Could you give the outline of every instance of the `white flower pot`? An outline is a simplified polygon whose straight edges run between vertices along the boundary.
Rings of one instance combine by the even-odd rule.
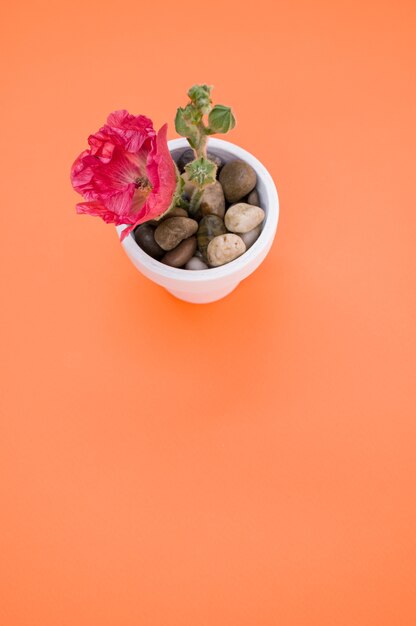
[[[257,188],[261,206],[266,214],[261,234],[254,244],[240,257],[220,267],[194,271],[174,268],[161,263],[147,255],[137,244],[132,233],[123,240],[122,244],[129,258],[139,271],[150,279],[166,289],[177,298],[192,303],[209,303],[223,298],[235,289],[240,282],[254,271],[261,263],[269,251],[276,233],[279,214],[279,202],[276,187],[269,173],[259,160],[247,151],[230,142],[210,137],[207,146],[209,151],[219,156],[225,162],[235,159],[242,159],[254,168],[257,176]],[[189,145],[185,137],[168,141],[169,150],[176,159]],[[118,235],[126,226],[122,225],[117,227]]]

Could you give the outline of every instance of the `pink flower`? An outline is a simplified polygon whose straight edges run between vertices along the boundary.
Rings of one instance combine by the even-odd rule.
[[[90,148],[82,152],[71,167],[71,181],[75,190],[88,201],[76,204],[77,212],[100,217],[106,222],[118,225],[129,224],[121,233],[121,241],[140,223],[158,217],[169,209],[176,189],[177,180],[176,167],[167,147],[167,124],[163,125],[157,134],[150,119],[142,115],[134,116],[123,109],[110,114],[105,125],[96,133],[89,136],[88,141]]]

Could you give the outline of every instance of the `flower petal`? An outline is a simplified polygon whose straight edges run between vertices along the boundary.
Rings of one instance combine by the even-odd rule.
[[[76,206],[76,210],[78,214],[87,214],[93,216],[99,217],[107,223],[115,223],[117,216],[99,201],[92,201],[88,202],[78,203]]]
[[[124,242],[122,241],[133,231],[136,226],[136,224],[132,225],[130,225],[124,229],[121,233],[120,238],[120,242]]]
[[[142,115],[136,116],[132,115],[125,110],[119,110],[111,113],[108,117],[106,126],[112,128],[110,129],[122,139],[124,146],[127,151],[135,153],[141,150],[143,144],[148,138],[156,135],[152,121],[147,117]]]
[[[132,217],[130,211],[132,203],[132,199],[134,192],[134,185],[131,185],[128,190],[122,193],[115,194],[104,201],[97,200],[88,202],[78,203],[76,206],[77,213],[87,214],[93,216],[99,217],[107,223],[113,223],[117,225],[134,223],[134,217]]]
[[[167,145],[167,123],[161,127],[158,133],[154,149],[150,151],[147,166],[147,170],[148,176],[153,188],[146,202],[146,220],[159,216],[167,210],[172,202],[177,183],[176,176],[176,170],[174,162]]]
[[[74,189],[88,201],[77,205],[77,212],[98,216],[108,223],[129,225],[123,232],[122,239],[138,224],[163,214],[171,205],[176,188],[176,167],[167,146],[167,123],[156,134],[150,119],[142,115],[136,116],[130,114],[125,110],[119,110],[110,114],[105,125],[88,138],[89,149],[83,151],[71,166],[71,181]]]

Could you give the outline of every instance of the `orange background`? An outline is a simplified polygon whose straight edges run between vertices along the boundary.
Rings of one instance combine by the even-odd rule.
[[[179,3],[71,1],[56,2],[11,2],[2,18],[1,286],[2,381],[0,459],[0,623],[4,626],[408,626],[416,624],[415,298],[415,113],[416,11],[412,2],[267,2],[260,0],[245,7],[240,1]],[[75,213],[76,196],[69,183],[69,166],[112,109],[123,108],[152,117],[157,129],[166,121],[173,139],[175,107],[186,104],[186,90],[197,81],[214,85],[213,101],[234,106],[238,126],[225,138],[249,150],[265,164],[275,179],[281,200],[281,218],[273,249],[262,266],[225,300],[204,307],[180,302],[136,272],[119,244],[114,227]]]

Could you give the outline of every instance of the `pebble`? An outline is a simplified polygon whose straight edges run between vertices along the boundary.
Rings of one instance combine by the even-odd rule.
[[[186,149],[182,154],[177,161],[177,166],[182,174],[186,165],[191,162],[195,159],[195,152],[191,149]],[[215,162],[220,169],[223,164],[222,159],[214,154],[208,151],[207,158]]]
[[[224,220],[226,228],[231,232],[236,233],[247,233],[263,222],[266,213],[259,207],[244,203],[238,203],[231,206],[226,212]]]
[[[256,185],[257,179],[254,169],[244,161],[237,159],[225,164],[219,175],[219,181],[221,182],[224,192],[226,200],[231,203],[237,202],[253,190]]]
[[[177,206],[172,208],[168,213],[166,213],[157,219],[153,219],[146,222],[151,225],[156,227],[165,220],[171,217],[190,217],[186,209]]]
[[[237,258],[247,250],[243,240],[237,234],[227,233],[215,237],[210,242],[207,249],[207,257],[209,265],[213,267],[221,266]]]
[[[200,258],[196,256],[193,256],[186,264],[185,268],[188,270],[199,270],[208,269],[208,265]]]
[[[197,234],[198,248],[205,260],[208,245],[213,238],[226,232],[226,229],[223,220],[219,217],[215,215],[207,215],[201,219]]]
[[[246,202],[249,204],[260,207],[260,200],[258,192],[256,188],[255,188],[248,194]]]
[[[170,211],[160,218],[160,219],[159,223],[171,217],[189,217],[188,213],[185,208],[179,207],[173,207]]]
[[[205,188],[194,216],[183,207],[177,206],[157,220],[151,220],[138,226],[133,233],[138,245],[153,258],[170,267],[181,268],[191,271],[205,270],[211,267],[218,267],[233,261],[249,249],[260,236],[266,212],[260,206],[260,198],[256,187],[257,179],[255,170],[247,163],[240,159],[235,159],[224,164],[221,158],[208,152],[208,157],[218,165],[217,180]],[[195,159],[192,148],[184,151],[178,159],[177,164],[185,181],[181,197],[188,202],[197,187],[190,179],[184,169],[186,164]]]
[[[207,186],[204,190],[199,204],[198,213],[202,216],[211,215],[215,215],[223,219],[225,212],[225,198],[221,183],[219,181],[215,181],[215,183]]]
[[[246,249],[249,249],[254,243],[258,238],[260,234],[262,229],[261,225],[256,226],[253,230],[249,231],[246,233],[241,233],[240,236],[242,240],[243,240],[246,246]]]
[[[147,223],[143,223],[136,227],[134,234],[136,242],[148,255],[155,259],[159,259],[164,255],[164,250],[159,246],[155,240],[154,235],[155,228]]]
[[[172,267],[180,268],[187,264],[194,254],[196,250],[197,245],[197,241],[195,235],[182,241],[177,247],[173,249],[168,252],[162,257],[161,262]]]
[[[178,246],[181,241],[190,237],[196,233],[198,229],[198,222],[190,218],[182,217],[172,217],[163,221],[156,229],[154,235],[156,241],[161,248],[166,251],[169,251]]]

